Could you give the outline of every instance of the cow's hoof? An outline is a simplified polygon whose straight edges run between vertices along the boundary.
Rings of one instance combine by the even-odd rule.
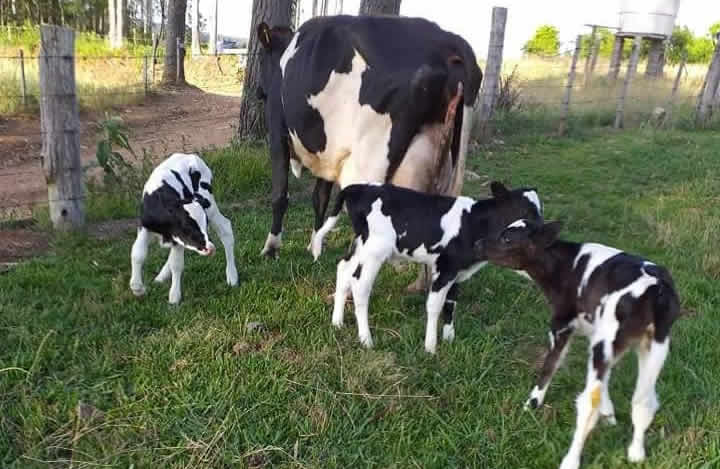
[[[145,295],[146,291],[145,287],[142,285],[131,285],[130,288],[133,294],[137,297],[139,297]]]
[[[367,349],[370,349],[374,346],[373,341],[371,336],[365,337],[360,336],[360,340],[361,344]]]

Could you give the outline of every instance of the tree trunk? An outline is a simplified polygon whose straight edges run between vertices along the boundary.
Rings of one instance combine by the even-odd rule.
[[[199,23],[200,25],[199,16],[199,0],[192,0],[192,55],[195,57],[200,56],[200,37]]]
[[[399,15],[401,0],[361,0],[359,15],[369,15],[373,16],[384,15]]]
[[[118,28],[117,30],[119,35],[118,40],[118,47],[123,47],[125,38],[129,37],[129,14],[127,6],[127,0],[118,0],[118,11],[116,14],[116,19],[118,22]]]
[[[209,29],[209,45],[208,51],[210,55],[217,55],[217,44],[218,4],[218,0],[210,0],[214,3],[211,15]],[[252,36],[253,32],[251,30],[250,35]]]
[[[116,19],[116,15],[117,9],[116,4],[120,0],[108,0],[108,37],[110,44],[111,49],[116,47],[116,37],[117,35],[116,30],[117,24]]]
[[[152,0],[141,0],[145,2],[145,12],[143,30],[144,35],[148,38],[152,35],[153,4]]]
[[[259,82],[260,70],[260,62],[259,57],[261,45],[257,39],[257,26],[263,21],[272,26],[288,26],[292,24],[292,2],[287,0],[253,0],[251,24],[248,47],[248,53],[240,111],[238,130],[238,139],[243,140],[259,140],[264,139],[267,132],[265,122],[263,102],[258,99],[256,91]]]
[[[187,0],[169,0],[168,5],[166,48],[165,66],[163,72],[163,83],[185,84],[184,71],[184,64],[182,58],[177,58],[177,40],[179,39],[181,44],[184,44],[185,23]],[[180,60],[180,76],[177,78],[177,61]]]

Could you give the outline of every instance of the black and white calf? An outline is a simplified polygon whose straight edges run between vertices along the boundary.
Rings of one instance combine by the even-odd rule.
[[[627,349],[635,347],[638,358],[638,378],[632,401],[633,438],[628,450],[628,458],[635,463],[645,459],[644,436],[659,406],[654,386],[669,351],[669,334],[671,326],[680,313],[679,301],[669,272],[663,267],[636,256],[600,244],[567,242],[555,240],[562,224],[556,222],[543,225],[520,219],[509,226],[500,237],[485,242],[485,251],[490,262],[526,272],[542,289],[552,307],[549,353],[526,406],[535,408],[541,405],[552,377],[565,357],[572,337],[579,333],[590,338],[588,371],[585,389],[577,398],[577,423],[571,446],[561,465],[561,469],[578,469],[585,440],[601,415],[611,424],[615,424],[614,409],[608,390],[611,369]]]
[[[154,235],[158,238],[161,245],[170,248],[170,253],[167,261],[157,276],[154,282],[164,282],[172,277],[169,300],[172,305],[181,301],[181,278],[184,265],[184,250],[189,249],[203,255],[212,255],[216,249],[208,236],[208,220],[219,235],[225,251],[227,284],[237,286],[238,277],[234,256],[234,239],[231,222],[220,213],[212,193],[212,172],[198,155],[174,153],[154,169],[144,187],[141,208],[140,227],[131,252],[131,271],[130,288],[135,295],[139,296],[145,293],[142,275],[142,268],[147,255],[148,247]]]
[[[425,348],[428,353],[435,353],[437,341],[437,323],[442,311],[444,320],[443,338],[450,342],[454,337],[454,315],[459,282],[465,281],[486,263],[481,241],[489,236],[497,236],[513,220],[519,217],[541,221],[541,205],[536,190],[529,188],[509,190],[500,183],[494,182],[491,187],[494,198],[478,201],[467,197],[456,198],[423,193],[391,185],[349,185],[340,193],[332,213],[316,236],[323,236],[335,225],[341,206],[345,203],[356,236],[348,256],[338,263],[332,322],[336,327],[342,327],[345,302],[348,292],[352,291],[360,341],[367,347],[373,346],[368,321],[369,299],[374,281],[384,262],[394,256],[430,266],[432,283],[426,304],[427,318]]]

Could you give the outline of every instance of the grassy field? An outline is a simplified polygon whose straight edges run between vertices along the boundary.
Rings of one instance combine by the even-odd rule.
[[[81,109],[90,111],[109,109],[113,107],[141,102],[144,98],[143,56],[152,56],[152,46],[129,41],[125,47],[118,49],[110,49],[104,37],[88,33],[81,33],[76,36],[75,54],[77,93]],[[28,28],[20,35],[15,34],[10,37],[5,33],[0,33],[0,114],[39,113],[39,85],[37,57],[40,53],[40,43],[39,28]],[[185,69],[187,83],[211,92],[239,95],[242,87],[243,75],[235,56],[203,56],[193,59],[188,48]],[[20,48],[25,54],[25,71],[28,100],[24,107],[20,98],[21,80],[20,63],[17,59]],[[150,81],[151,89],[159,85],[163,70],[163,49],[161,47],[155,71],[155,82]],[[152,71],[148,79],[152,81]]]
[[[328,238],[328,249],[316,264],[305,249],[311,229],[309,178],[293,182],[282,257],[273,261],[258,257],[269,225],[269,169],[264,150],[235,147],[208,156],[216,174],[216,192],[224,211],[234,222],[241,285],[232,290],[224,285],[223,255],[208,259],[188,254],[181,307],[167,306],[167,286],[150,286],[147,297],[136,299],[128,290],[130,234],[112,242],[75,236],[56,240],[50,253],[0,276],[0,465],[5,468],[90,467],[155,468],[331,468],[335,467],[430,468],[460,467],[538,469],[557,467],[569,444],[575,419],[574,398],[584,384],[586,348],[577,340],[566,370],[557,373],[544,409],[530,413],[521,410],[534,379],[534,367],[545,344],[549,312],[539,291],[523,278],[491,266],[463,285],[456,342],[439,345],[437,357],[424,353],[424,298],[404,293],[415,271],[398,272],[386,265],[376,283],[370,318],[377,347],[369,351],[360,348],[351,312],[344,330],[332,330],[327,296],[334,290],[335,262],[344,252],[350,237],[346,222]],[[647,435],[648,469],[710,469],[720,466],[720,355],[717,348],[720,264],[717,248],[720,238],[720,142],[717,132],[593,132],[566,139],[519,136],[476,150],[467,166],[482,177],[465,185],[467,195],[487,195],[487,175],[514,184],[537,185],[550,219],[564,219],[567,239],[603,242],[647,256],[671,268],[684,303],[699,315],[679,321],[673,331],[672,351],[657,387],[662,406]],[[635,378],[635,359],[629,355],[618,367],[610,384],[619,423],[615,428],[599,425],[586,446],[583,468],[630,468],[624,453],[631,436],[629,405]],[[91,219],[133,215],[134,204],[98,199],[91,203]],[[159,270],[167,252],[155,247],[146,266],[146,280]],[[260,321],[265,330],[247,330],[247,322]]]

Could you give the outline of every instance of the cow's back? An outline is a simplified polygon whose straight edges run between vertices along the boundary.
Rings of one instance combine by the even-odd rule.
[[[442,100],[412,100],[411,84],[419,69],[424,66],[443,72],[443,85],[449,90],[457,89],[457,82],[464,81],[465,102],[476,100],[481,77],[473,51],[463,39],[438,27],[435,23],[417,18],[336,16],[315,18],[305,23],[290,43],[281,61],[284,67],[281,91],[286,125],[297,156],[315,175],[345,185],[356,182],[375,181],[384,182],[393,159],[395,168],[404,155],[412,137],[424,123],[442,121],[446,103]]]

